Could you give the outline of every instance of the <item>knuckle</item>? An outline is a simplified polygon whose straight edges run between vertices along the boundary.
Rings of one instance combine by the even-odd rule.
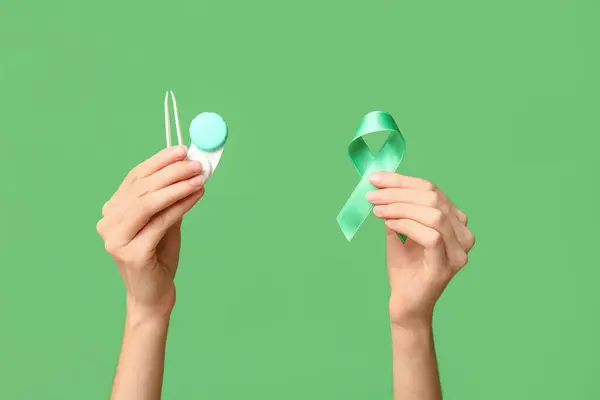
[[[106,201],[102,207],[102,215],[103,217],[107,216],[110,212],[111,207],[111,203],[112,202],[108,201],[107,202]]]
[[[127,174],[125,178],[125,180],[129,182],[130,183],[137,181],[137,177],[138,173],[137,168],[132,168]]]
[[[110,240],[105,240],[104,245],[105,249],[110,255],[114,257],[118,255],[119,253],[119,247],[114,241]]]
[[[422,184],[425,190],[431,191],[435,191],[437,188],[433,183],[427,180],[423,179],[421,179]]]
[[[466,239],[465,239],[467,246],[467,247],[469,250],[473,248],[475,244],[476,238],[475,240],[475,235],[470,231],[468,231],[466,235]]]
[[[457,217],[461,223],[465,224],[465,226],[468,222],[468,217],[463,211],[459,210],[457,210]]]
[[[430,218],[430,222],[433,227],[440,227],[443,223],[445,218],[444,213],[440,210],[436,209],[431,211],[429,218]]]
[[[96,230],[99,235],[102,236],[103,233],[105,228],[106,222],[104,218],[103,218],[99,220],[96,225]]]
[[[467,265],[468,261],[469,258],[467,253],[465,252],[459,252],[461,253],[457,254],[455,263],[454,267],[459,270],[463,268]]]
[[[429,196],[428,201],[428,206],[434,208],[440,208],[440,207],[443,203],[443,197],[441,193],[437,191],[432,191]]]

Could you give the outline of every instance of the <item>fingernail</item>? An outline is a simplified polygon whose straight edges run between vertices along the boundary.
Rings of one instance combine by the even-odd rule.
[[[376,191],[372,191],[367,193],[366,198],[370,201],[371,201],[375,200],[377,196]]]
[[[175,146],[173,152],[174,150],[174,154],[178,156],[182,156],[187,153],[187,148],[184,146]]]
[[[198,161],[193,161],[191,162],[192,166],[192,170],[198,172],[202,170],[202,164]]]
[[[379,183],[381,180],[381,175],[379,173],[375,173],[369,176],[369,178],[370,182],[374,184]]]
[[[373,209],[373,213],[376,215],[380,214],[383,208],[383,206],[375,206]]]
[[[197,176],[189,180],[190,184],[191,184],[194,186],[202,186],[203,184],[203,179],[201,176]]]

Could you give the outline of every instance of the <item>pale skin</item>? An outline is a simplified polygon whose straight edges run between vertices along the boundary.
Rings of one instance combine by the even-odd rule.
[[[179,261],[182,217],[200,200],[205,190],[200,175],[201,167],[198,163],[185,160],[185,147],[171,147],[160,152],[133,169],[104,207],[97,229],[105,244],[106,249],[115,261],[126,287],[126,318],[122,346],[110,400],[157,400],[161,398],[166,340],[171,312],[175,304],[175,275]],[[375,205],[374,214],[385,221],[387,233],[387,264],[391,291],[389,307],[393,353],[394,400],[438,400],[442,398],[433,340],[432,323],[434,306],[444,289],[456,273],[466,265],[468,253],[474,245],[474,237],[467,227],[467,217],[438,189],[428,181],[392,173],[377,173],[370,177],[377,190],[369,193],[368,200]],[[403,245],[396,233],[401,233],[409,238]]]
[[[468,253],[475,244],[475,237],[467,227],[467,216],[461,211],[432,183],[422,179],[391,173],[376,173],[369,178],[379,190],[368,193],[368,200],[375,205],[374,214],[385,221],[387,236],[386,256],[390,290],[389,310],[392,336],[394,400],[440,400],[442,396],[434,347],[432,326],[433,312],[436,302],[451,279],[468,263]],[[406,243],[402,243],[397,233],[407,236]]]

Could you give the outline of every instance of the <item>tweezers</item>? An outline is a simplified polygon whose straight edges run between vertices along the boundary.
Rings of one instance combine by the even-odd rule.
[[[177,133],[178,145],[182,145],[183,143],[179,120],[176,100],[172,90],[166,92],[164,105],[165,117],[166,139],[166,144],[168,148],[172,146],[171,138],[170,119],[168,102],[169,98],[169,92],[173,103],[173,111],[176,128]]]

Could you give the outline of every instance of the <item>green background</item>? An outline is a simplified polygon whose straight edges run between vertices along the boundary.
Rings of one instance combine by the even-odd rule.
[[[453,281],[439,303],[434,327],[446,399],[599,399],[597,382],[600,327],[598,281],[598,173],[600,62],[598,47],[600,5],[596,0],[420,1],[364,0],[149,1],[0,0],[0,214],[2,267],[0,279],[0,397],[7,399],[107,399],[121,340],[124,305],[122,282],[94,229],[103,205],[129,169],[164,146],[163,97],[166,89],[175,90],[184,128],[201,111],[217,111],[227,120],[231,134],[222,162],[202,201],[186,218],[182,264],[177,279],[179,297],[170,332],[164,399],[391,399],[391,357],[386,311],[387,291],[382,224],[371,216],[352,243],[346,242],[334,219],[358,180],[345,150],[362,115],[379,108],[393,113],[407,140],[407,156],[400,171],[434,181],[467,213],[478,240],[469,266]]]

